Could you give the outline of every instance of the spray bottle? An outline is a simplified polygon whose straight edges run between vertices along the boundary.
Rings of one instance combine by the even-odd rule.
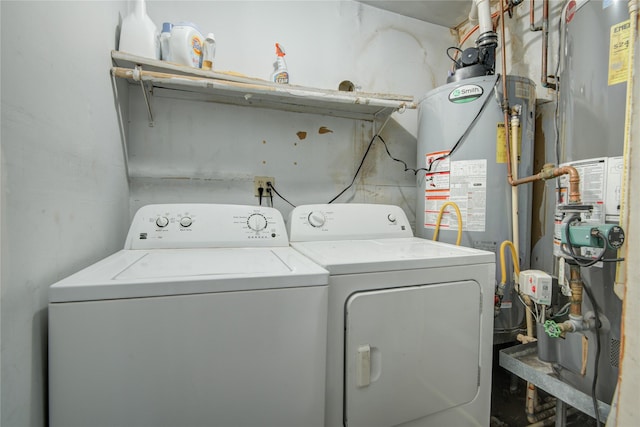
[[[284,58],[285,54],[284,48],[278,43],[275,44],[276,50],[276,62],[274,62],[274,71],[272,75],[272,81],[283,84],[289,84],[289,75],[287,69],[286,63]]]

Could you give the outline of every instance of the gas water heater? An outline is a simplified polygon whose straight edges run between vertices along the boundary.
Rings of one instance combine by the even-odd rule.
[[[580,1],[573,2],[572,12],[563,11],[562,20],[562,39],[558,119],[560,142],[557,148],[560,163],[571,165],[580,173],[582,202],[592,208],[580,215],[580,224],[589,227],[610,227],[618,225],[620,210],[621,179],[624,166],[623,154],[628,64],[624,61],[628,57],[630,26],[627,2]],[[555,364],[558,377],[590,396],[595,390],[595,397],[605,403],[611,402],[619,375],[622,303],[613,290],[617,262],[600,262],[580,270],[581,280],[591,289],[596,308],[587,297],[583,299],[582,309],[583,313],[593,313],[597,309],[601,326],[568,333],[561,338],[543,336],[538,342],[539,357]],[[561,179],[556,189],[555,206],[548,206],[544,215],[548,218],[555,218],[555,230],[551,221],[543,236],[533,247],[539,253],[552,253],[561,258],[560,246],[563,242],[562,211],[566,202],[566,184]],[[581,247],[582,256],[593,257],[601,250]],[[604,257],[616,259],[616,252],[608,248]],[[559,324],[565,318],[557,314],[553,320]],[[556,266],[558,277],[562,276],[562,268]],[[566,289],[560,285],[561,293],[567,294]],[[534,262],[532,268],[543,268]]]
[[[433,237],[440,207],[447,202],[454,202],[460,209],[463,230],[461,245],[491,251],[497,254],[503,241],[512,239],[512,189],[507,180],[507,155],[505,147],[504,117],[501,105],[503,97],[501,75],[487,75],[456,81],[432,90],[419,102],[419,117],[417,151],[418,167],[427,170],[417,176],[416,235],[429,239]],[[517,175],[523,177],[533,173],[533,146],[535,115],[535,87],[532,81],[524,77],[507,76],[507,88],[510,110],[520,119]],[[514,291],[512,278],[508,277],[508,285],[494,321],[494,343],[507,342],[514,339],[524,319],[524,308]],[[524,185],[517,188],[518,196],[519,261],[522,269],[528,268],[529,260],[532,186]],[[456,212],[449,207],[441,221],[438,240],[450,243],[456,243],[458,230]],[[507,271],[513,271],[509,264]]]

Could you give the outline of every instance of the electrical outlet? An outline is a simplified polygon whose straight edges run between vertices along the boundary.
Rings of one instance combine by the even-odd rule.
[[[266,198],[267,196],[267,182],[269,182],[275,186],[275,177],[259,176],[254,176],[254,193],[255,197],[260,197],[259,188],[263,188],[263,192],[262,196]]]

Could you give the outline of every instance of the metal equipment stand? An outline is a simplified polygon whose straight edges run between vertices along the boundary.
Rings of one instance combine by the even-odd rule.
[[[586,394],[561,380],[552,369],[552,364],[540,360],[537,355],[537,342],[514,346],[501,350],[499,356],[499,364],[507,370],[548,393],[556,398],[556,427],[564,427],[566,423],[567,406],[572,407],[586,414],[595,418],[594,410],[591,396]],[[601,401],[598,401],[599,414],[601,419],[607,419],[611,406]]]

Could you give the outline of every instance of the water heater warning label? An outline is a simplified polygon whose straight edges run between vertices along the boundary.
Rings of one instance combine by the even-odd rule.
[[[486,219],[486,199],[487,163],[486,159],[476,160],[450,161],[448,157],[447,159],[431,169],[426,175],[425,184],[424,227],[432,229],[436,227],[437,218],[441,207],[447,202],[455,202],[461,211],[463,229],[467,231],[475,231],[484,232]],[[441,219],[441,230],[457,230],[457,220],[455,210],[451,207]],[[427,167],[429,167],[430,161],[449,152],[427,153],[426,158]]]
[[[627,20],[611,27],[610,34],[609,64],[608,77],[608,85],[613,85],[627,81],[629,64],[628,63],[630,36],[630,20]]]

